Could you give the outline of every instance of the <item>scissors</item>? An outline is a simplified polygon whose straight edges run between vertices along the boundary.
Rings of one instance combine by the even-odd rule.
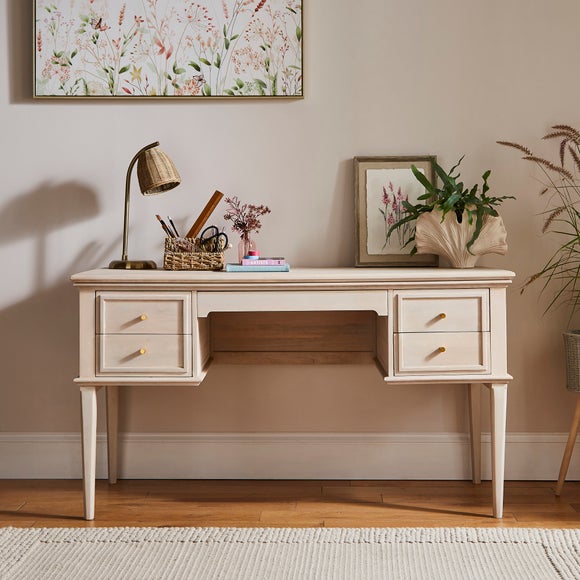
[[[200,245],[202,249],[208,252],[221,252],[227,248],[229,242],[227,234],[219,231],[219,229],[215,226],[209,226],[204,229],[200,235]]]

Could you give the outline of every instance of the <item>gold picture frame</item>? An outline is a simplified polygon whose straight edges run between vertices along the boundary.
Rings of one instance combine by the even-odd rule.
[[[166,0],[162,2],[135,0],[107,0],[76,2],[65,0],[34,0],[33,98],[68,99],[299,99],[303,99],[303,0],[256,0],[252,2],[233,0]]]
[[[428,155],[422,156],[372,157],[354,157],[355,193],[355,251],[355,265],[361,267],[405,267],[438,266],[438,256],[427,254],[410,254],[412,243],[405,245],[414,230],[413,223],[396,231],[387,242],[386,236],[389,226],[400,218],[403,211],[403,199],[415,204],[419,196],[425,193],[425,189],[412,173],[411,166],[415,166],[426,175],[432,183],[435,178],[434,164],[437,156]]]

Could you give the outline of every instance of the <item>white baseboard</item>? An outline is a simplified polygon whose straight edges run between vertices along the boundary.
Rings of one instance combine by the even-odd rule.
[[[468,435],[441,433],[338,434],[334,433],[277,434],[273,433],[247,434],[166,434],[151,433],[147,434],[124,434],[120,436],[120,477],[134,479],[430,479],[470,480],[470,456]],[[0,433],[0,478],[81,478],[81,435],[52,433]],[[506,480],[556,480],[568,434],[508,433],[506,449]],[[106,478],[106,443],[104,434],[99,434],[97,453],[97,478]],[[490,435],[484,433],[482,445],[482,477],[490,480]],[[580,444],[573,456],[567,479],[580,479]]]

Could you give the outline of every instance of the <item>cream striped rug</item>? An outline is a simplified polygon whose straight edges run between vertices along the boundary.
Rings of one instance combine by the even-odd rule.
[[[282,579],[424,580],[450,579],[577,580],[580,576],[580,530],[449,528],[346,528],[340,529],[318,528],[296,529],[256,528],[145,528],[37,529],[0,528],[0,579],[5,580],[33,580],[56,579],[78,580],[121,579],[277,580]]]

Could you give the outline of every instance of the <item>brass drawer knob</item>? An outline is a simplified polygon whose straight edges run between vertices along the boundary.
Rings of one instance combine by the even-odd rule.
[[[138,351],[140,355],[142,355],[146,354],[146,349],[144,348],[140,348],[142,349],[138,349],[140,350]]]
[[[140,320],[143,321],[147,320],[147,318],[148,318],[146,314],[142,314],[140,317]]]
[[[440,353],[442,353],[446,352],[446,348],[445,346],[441,346],[436,350]]]
[[[441,320],[446,318],[446,313],[442,312],[444,313],[440,313],[438,318],[441,319]]]

